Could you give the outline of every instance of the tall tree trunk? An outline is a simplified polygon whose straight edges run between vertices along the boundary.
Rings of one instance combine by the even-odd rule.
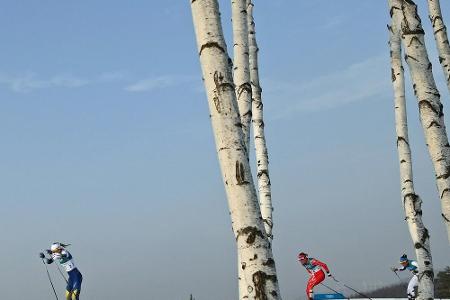
[[[404,72],[402,64],[401,45],[401,39],[400,32],[402,19],[401,0],[389,0],[391,19],[390,33],[389,46],[390,44],[392,82],[394,91],[395,120],[396,124],[397,144],[400,172],[401,194],[407,223],[412,240],[414,245],[416,257],[419,265],[419,289],[418,300],[434,299],[434,284],[433,280],[434,276],[431,251],[430,246],[429,234],[422,221],[421,198],[415,193],[413,181],[412,162],[408,133],[405,93]]]
[[[442,216],[447,229],[449,244],[450,242],[450,147],[448,140],[444,121],[443,108],[440,99],[440,95],[435,83],[424,40],[424,31],[421,25],[421,21],[417,11],[417,7],[412,0],[402,0],[402,10],[403,14],[402,31],[403,45],[405,46],[406,60],[410,70],[414,91],[418,101],[420,118],[424,133],[429,153],[434,167],[438,191],[441,200]]]
[[[247,22],[249,18],[247,9],[248,5],[248,0],[232,0],[232,18],[234,45],[234,80],[236,87],[236,92],[238,104],[247,152],[249,153],[250,141],[250,123],[252,120],[252,85],[250,84],[251,76],[250,71],[249,50],[249,46],[252,42],[249,38],[249,31],[251,24]],[[259,189],[260,207],[266,231],[271,242],[271,229],[268,233],[267,218],[267,210],[265,210],[267,203],[267,199],[261,199],[261,189]],[[239,288],[241,297],[246,294],[247,283],[240,267],[239,276],[240,280]],[[258,163],[257,175],[259,188],[261,183],[260,170],[260,164]],[[255,144],[257,161],[259,156],[258,150],[260,145]],[[260,129],[257,133],[255,130],[255,136],[259,133]],[[240,266],[240,261],[237,262]],[[255,137],[255,143],[257,142]],[[271,217],[270,222],[271,225]]]
[[[263,118],[263,104],[261,95],[262,91],[259,80],[258,57],[258,48],[256,40],[255,24],[253,17],[253,8],[254,6],[251,0],[247,0],[247,12],[249,36],[249,51],[250,73],[252,92],[252,108],[253,116],[252,123],[253,127],[255,148],[257,165],[257,172],[259,199],[261,212],[267,235],[271,241],[273,237],[272,231],[273,225],[272,213],[273,209],[271,197],[271,185],[269,173],[269,163],[264,128],[265,124]]]
[[[238,254],[243,272],[247,282],[247,293],[242,299],[274,300],[281,299],[276,273],[275,264],[269,242],[266,236],[258,204],[255,187],[252,179],[248,157],[246,152],[236,98],[235,87],[232,78],[232,71],[228,63],[228,56],[222,30],[217,0],[190,0],[197,43],[204,82],[207,95],[211,119],[219,161],[228,201],[233,231],[235,236]]]
[[[449,91],[450,91],[450,47],[448,39],[447,30],[445,25],[443,19],[440,6],[440,0],[428,0],[429,18],[433,27],[434,35],[439,55],[439,60],[442,67]]]
[[[232,20],[234,44],[234,70],[233,74],[236,91],[237,99],[241,121],[247,153],[249,152],[250,136],[250,128],[252,116],[252,108],[251,104],[252,96],[252,91],[250,83],[249,60],[249,53],[248,34],[247,19],[246,0],[231,0],[232,10]]]

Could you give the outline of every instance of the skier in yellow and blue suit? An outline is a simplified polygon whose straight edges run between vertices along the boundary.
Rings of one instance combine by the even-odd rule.
[[[45,258],[44,254],[40,252],[40,257],[44,259],[47,264],[51,264],[55,261],[58,261],[60,265],[64,268],[68,275],[68,280],[66,290],[66,300],[79,300],[81,288],[82,279],[83,279],[82,275],[74,263],[72,255],[65,249],[68,245],[57,242],[52,244],[50,250],[45,250],[52,258]]]

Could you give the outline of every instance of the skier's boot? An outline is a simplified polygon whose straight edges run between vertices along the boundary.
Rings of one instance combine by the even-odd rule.
[[[409,293],[407,296],[408,300],[415,300],[416,298],[414,294],[413,293]]]
[[[72,293],[72,299],[70,300],[79,300],[79,290],[74,290]]]
[[[65,297],[66,300],[72,300],[72,293],[71,292],[66,290]]]
[[[313,291],[311,290],[309,291],[308,292],[308,300],[313,300],[314,299],[313,295]]]

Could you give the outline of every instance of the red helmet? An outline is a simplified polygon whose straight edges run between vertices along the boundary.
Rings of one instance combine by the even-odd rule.
[[[298,258],[300,261],[305,260],[308,258],[308,254],[304,253],[305,252],[301,252],[298,254]]]

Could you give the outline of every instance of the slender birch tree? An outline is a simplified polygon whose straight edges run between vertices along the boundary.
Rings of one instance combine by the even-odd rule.
[[[402,202],[410,234],[414,245],[416,257],[419,265],[419,287],[418,300],[434,299],[434,284],[433,280],[434,276],[429,236],[429,234],[422,221],[422,210],[421,206],[422,202],[421,198],[416,194],[414,189],[411,152],[409,143],[407,119],[405,95],[404,72],[402,62],[402,56],[401,37],[400,32],[402,19],[401,0],[389,0],[391,20],[391,26],[388,26],[390,34],[389,45],[390,45],[391,67],[392,81],[394,92],[395,122],[396,123],[397,143],[398,156],[400,169],[400,178]]]
[[[235,236],[240,265],[247,284],[246,295],[240,295],[240,299],[270,300],[281,299],[278,284],[275,265],[269,241],[266,236],[258,204],[255,187],[252,179],[248,157],[246,152],[234,85],[225,42],[222,30],[218,4],[217,0],[190,0],[197,43],[205,88],[207,95],[212,125],[216,143],[216,147],[229,206],[233,232]]]
[[[249,158],[250,146],[250,127],[252,115],[251,106],[252,91],[250,83],[249,60],[249,55],[248,32],[247,21],[246,0],[231,0],[232,16],[232,23],[234,44],[233,45],[234,64],[233,65],[233,78],[234,80],[237,100],[244,139],[245,149]],[[241,265],[240,256],[238,256],[238,268],[239,290],[239,294],[241,297],[246,294],[246,290],[248,285],[246,276],[244,275],[244,271],[239,266]]]
[[[253,15],[253,11],[254,5],[251,0],[247,0],[247,15],[249,35],[248,34],[249,46],[249,56],[250,74],[252,93],[252,112],[253,116],[252,120],[257,167],[257,175],[259,196],[260,208],[265,227],[266,233],[271,241],[273,237],[272,231],[273,223],[272,213],[273,209],[271,195],[271,185],[269,173],[269,166],[268,153],[265,136],[263,114],[262,90],[260,85],[258,63],[258,53],[259,49],[257,44],[255,26]]]
[[[429,19],[430,19],[433,29],[436,43],[439,55],[439,61],[442,67],[446,80],[447,86],[450,92],[450,47],[448,39],[447,31],[442,15],[440,5],[440,0],[428,0]]]
[[[233,74],[236,91],[238,105],[242,127],[247,153],[249,153],[250,135],[250,128],[252,116],[252,108],[251,104],[252,98],[252,89],[250,83],[249,60],[249,53],[248,32],[247,19],[246,0],[231,0],[232,12],[232,21],[234,45],[233,47],[234,59],[234,70]]]
[[[421,20],[418,14],[416,4],[411,0],[402,0],[402,11],[403,15],[402,28],[402,37],[405,48],[405,56],[410,72],[416,97],[418,101],[420,119],[423,129],[428,150],[434,167],[438,191],[441,200],[442,216],[447,229],[448,237],[450,244],[450,147],[447,136],[444,120],[443,107],[440,100],[440,95],[435,83],[432,71],[432,66],[429,60],[424,39],[424,31],[421,24]]]

